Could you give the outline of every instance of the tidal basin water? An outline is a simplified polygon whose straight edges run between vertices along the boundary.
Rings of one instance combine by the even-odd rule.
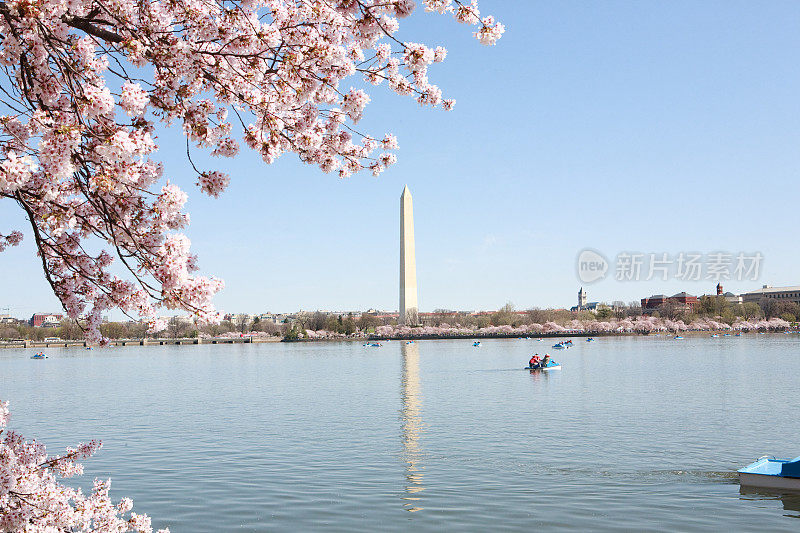
[[[98,349],[48,349],[49,360],[29,360],[34,350],[0,350],[0,398],[12,401],[11,428],[47,444],[50,453],[91,438],[103,439],[104,448],[85,464],[84,486],[95,477],[112,477],[112,497],[132,496],[136,511],[152,515],[154,526],[182,531],[323,531],[486,530],[797,531],[800,526],[800,496],[741,492],[734,471],[764,454],[786,457],[800,456],[800,335],[744,335],[740,337],[640,337],[575,339],[571,350],[552,351],[553,340],[484,340],[478,348],[469,341],[386,342],[378,349],[357,343],[327,343],[129,347]],[[535,374],[521,368],[531,355],[547,351],[564,366],[560,371]]]

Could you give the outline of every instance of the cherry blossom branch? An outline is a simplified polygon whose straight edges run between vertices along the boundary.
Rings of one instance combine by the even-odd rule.
[[[181,125],[187,141],[187,158],[202,192],[217,197],[224,191],[231,178],[222,172],[201,168],[192,157],[192,145],[220,157],[235,157],[241,148],[232,133],[234,122],[242,127],[242,141],[268,164],[289,152],[303,161],[344,178],[365,169],[377,176],[396,161],[397,140],[390,133],[380,138],[356,128],[371,100],[367,92],[344,84],[354,75],[375,86],[383,83],[399,96],[413,96],[420,105],[450,109],[454,106],[428,78],[428,67],[445,59],[446,50],[399,39],[399,18],[409,15],[417,3],[413,0],[301,0],[276,0],[266,4],[223,0],[174,1],[90,0],[54,1],[0,0],[0,61],[7,81],[0,85],[0,102],[5,104],[0,117],[0,198],[14,198],[29,221],[48,282],[71,318],[84,318],[88,341],[99,341],[100,314],[112,306],[151,321],[158,309],[184,309],[202,321],[214,321],[217,316],[210,299],[224,286],[220,280],[195,275],[197,263],[181,230],[189,221],[183,210],[187,194],[168,182],[163,186],[162,165],[153,159],[156,149],[155,122]],[[476,39],[492,45],[504,30],[492,17],[480,17],[476,2],[419,0],[427,11],[452,14],[457,21],[477,26]],[[110,274],[112,260],[122,261],[126,278]],[[105,247],[99,254],[89,254],[87,240],[98,241]],[[19,239],[0,236],[0,250]],[[153,77],[135,76],[151,65]]]
[[[89,34],[109,42],[120,43],[124,41],[123,37],[111,31],[102,28],[95,25],[93,20],[77,17],[63,16],[62,21],[66,24],[77,29],[79,29]]]

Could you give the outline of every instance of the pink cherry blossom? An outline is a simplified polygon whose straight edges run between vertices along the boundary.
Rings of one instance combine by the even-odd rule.
[[[140,116],[144,111],[149,101],[148,93],[137,83],[127,82],[122,85],[122,91],[120,101],[120,106],[126,111],[129,116]]]
[[[494,44],[505,29],[490,16],[481,17],[476,0],[311,0],[153,1],[115,0],[6,0],[0,8],[0,60],[5,70],[4,115],[0,115],[0,197],[21,208],[20,218],[27,220],[47,281],[70,317],[85,319],[88,340],[102,342],[98,327],[103,312],[113,307],[150,320],[161,308],[186,310],[199,320],[216,320],[211,298],[224,286],[220,280],[196,275],[197,262],[184,238],[175,232],[190,222],[183,209],[187,196],[174,185],[165,184],[154,135],[156,122],[181,128],[190,150],[203,150],[217,157],[235,157],[241,148],[234,131],[243,131],[242,142],[269,164],[288,152],[326,172],[335,172],[343,178],[365,170],[377,176],[396,162],[397,139],[391,133],[381,138],[353,128],[367,112],[371,97],[361,85],[382,85],[425,106],[451,110],[454,104],[429,78],[431,66],[446,59],[446,48],[401,41],[399,19],[411,14],[419,2],[429,13],[450,14],[459,22],[476,26],[475,38],[483,44]],[[216,198],[226,189],[230,178],[219,170],[198,168],[189,160],[201,191]],[[17,232],[0,237],[0,251],[19,242]]]
[[[63,455],[47,456],[44,445],[34,441],[26,441],[20,434],[5,430],[9,419],[8,402],[0,402],[0,530],[11,532],[39,532],[62,531],[101,532],[131,532],[152,533],[151,520],[145,515],[131,513],[129,519],[124,516],[133,508],[133,502],[128,498],[124,498],[115,506],[110,498],[110,481],[95,480],[92,491],[87,494],[59,483],[57,477],[67,478],[83,474],[83,467],[78,461],[89,457],[102,447],[102,442],[91,441],[66,450]]]
[[[16,246],[22,241],[23,235],[20,231],[14,231],[9,234],[10,235],[4,236],[0,234],[0,252],[2,252],[6,247],[11,246]]]
[[[696,319],[688,325],[683,321],[647,316],[640,316],[633,319],[629,318],[608,321],[586,320],[571,320],[563,324],[549,321],[543,324],[534,323],[515,327],[507,325],[491,326],[480,328],[474,327],[470,328],[443,323],[438,326],[424,326],[412,328],[407,326],[387,325],[378,326],[375,330],[375,335],[390,338],[432,336],[472,335],[479,336],[493,335],[512,336],[534,334],[543,334],[556,335],[570,333],[637,333],[701,331],[728,331],[732,330],[747,331],[780,331],[791,327],[790,323],[780,318],[748,320],[738,319],[733,325],[707,317]],[[320,338],[334,333],[316,331],[313,337]]]

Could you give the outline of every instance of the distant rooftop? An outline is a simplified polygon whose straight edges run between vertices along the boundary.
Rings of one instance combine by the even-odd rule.
[[[793,291],[800,292],[800,285],[796,286],[789,286],[779,287],[765,286],[760,289],[750,291],[744,294],[762,294],[776,292],[784,292]]]

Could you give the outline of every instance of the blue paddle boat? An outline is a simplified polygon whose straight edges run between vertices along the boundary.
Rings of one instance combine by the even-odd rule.
[[[561,369],[561,364],[554,361],[550,360],[546,366],[537,365],[535,366],[529,366],[523,368],[531,371],[536,370],[548,371]]]
[[[477,342],[474,342],[472,346],[475,347],[477,347],[481,345],[480,341],[475,341]]]
[[[31,359],[46,359],[47,357],[46,355],[42,353],[39,353],[32,356],[31,355]]]
[[[739,479],[742,486],[786,490],[800,491],[800,457],[793,459],[779,459],[769,456],[763,456],[753,463],[743,468],[738,470]]]

